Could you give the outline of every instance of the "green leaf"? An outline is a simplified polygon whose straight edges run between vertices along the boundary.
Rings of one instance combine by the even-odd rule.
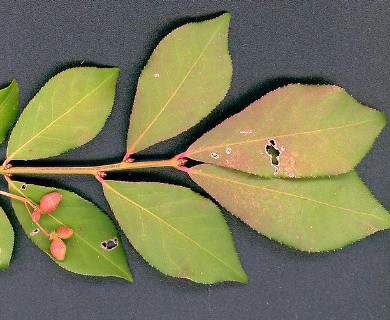
[[[132,281],[132,277],[128,267],[125,252],[120,242],[118,233],[112,221],[101,211],[91,203],[71,192],[65,190],[45,187],[29,184],[23,192],[21,190],[22,183],[15,182],[10,185],[11,192],[17,194],[22,193],[36,203],[39,203],[40,198],[44,195],[50,192],[58,192],[62,194],[62,199],[57,209],[51,215],[42,215],[39,223],[49,232],[57,229],[59,226],[64,225],[73,229],[74,234],[69,240],[64,240],[67,246],[67,252],[64,262],[56,261],[49,252],[50,241],[42,232],[34,233],[37,229],[37,225],[33,222],[24,206],[20,201],[12,200],[13,207],[16,215],[23,228],[29,237],[38,247],[49,255],[55,262],[66,270],[85,275],[104,276],[113,276]],[[117,246],[111,250],[106,250],[101,243],[110,239],[117,239]]]
[[[54,156],[87,143],[99,133],[112,109],[115,93],[116,82],[119,72],[119,68],[105,68],[81,67],[69,69],[60,73],[48,81],[26,107],[12,132],[8,146],[8,161],[13,159],[26,160],[44,158]]]
[[[6,89],[0,90],[0,144],[3,142],[9,129],[10,129],[14,122],[16,118],[18,110],[19,94],[19,87],[17,82],[14,79]]]
[[[0,270],[8,268],[12,254],[14,242],[14,234],[13,229],[5,213],[0,206]]]
[[[153,266],[165,274],[176,277],[185,278],[201,283],[214,283],[224,281],[232,281],[247,282],[247,277],[241,266],[235,250],[231,235],[225,221],[218,208],[209,200],[184,187],[157,183],[134,183],[111,181],[103,182],[104,192],[109,203],[124,232],[138,252]]]
[[[214,19],[198,23],[187,24],[175,30],[163,39],[154,51],[140,76],[130,122],[127,145],[128,149],[127,156],[163,140],[173,137],[194,125],[208,114],[224,97],[229,89],[232,73],[232,64],[228,49],[228,33],[230,14],[226,13]]]
[[[256,176],[229,169],[206,165],[187,170],[193,180],[203,188],[224,207],[254,229],[270,238],[292,247],[305,251],[325,251],[337,249],[354,242],[378,231],[390,228],[390,215],[375,199],[360,179],[355,171],[335,177],[319,179],[262,179]]]
[[[267,177],[276,175],[286,177],[307,177],[333,175],[348,172],[356,166],[369,150],[377,136],[385,125],[386,121],[384,114],[359,103],[354,99],[342,88],[332,85],[311,85],[293,84],[276,90],[266,95],[252,104],[241,112],[226,120],[203,136],[192,145],[184,155],[196,160],[236,169]]]

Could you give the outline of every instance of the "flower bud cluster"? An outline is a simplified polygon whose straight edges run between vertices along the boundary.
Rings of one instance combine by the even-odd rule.
[[[34,210],[32,214],[32,220],[37,223],[40,219],[42,214],[49,214],[56,210],[62,198],[61,194],[57,192],[52,192],[47,194],[42,197],[39,204]]]
[[[70,239],[73,235],[73,230],[65,226],[60,226],[56,231],[52,231],[49,235],[49,239],[51,242],[50,247],[50,251],[52,255],[56,260],[61,261],[65,260],[66,250],[66,245],[63,240]],[[42,215],[50,214],[54,212],[57,208],[62,198],[61,194],[57,192],[52,192],[43,196],[40,201],[39,205],[35,207],[31,215],[32,220],[36,223],[38,223]]]
[[[65,259],[66,251],[66,245],[63,240],[71,238],[73,235],[73,230],[70,228],[63,226],[62,226],[57,229],[57,231],[52,231],[50,234],[51,245],[50,246],[50,251],[54,258],[59,261],[63,261]]]

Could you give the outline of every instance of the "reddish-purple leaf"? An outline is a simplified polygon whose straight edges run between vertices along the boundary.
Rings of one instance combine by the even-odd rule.
[[[311,85],[293,84],[276,90],[266,95],[252,104],[241,112],[226,120],[196,141],[183,155],[201,161],[244,171],[263,176],[302,177],[310,177],[339,174],[347,172],[354,168],[361,160],[371,147],[374,141],[386,123],[384,114],[361,104],[354,99],[342,88],[332,85]]]

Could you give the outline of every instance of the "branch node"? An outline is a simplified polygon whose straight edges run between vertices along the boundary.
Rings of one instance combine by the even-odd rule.
[[[102,171],[98,171],[100,172],[97,172],[97,176],[99,176],[101,178],[105,178],[107,175],[108,174]]]

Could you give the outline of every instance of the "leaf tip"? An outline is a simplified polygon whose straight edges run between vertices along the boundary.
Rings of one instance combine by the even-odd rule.
[[[219,16],[215,18],[216,21],[220,21],[220,27],[225,31],[223,32],[227,33],[229,28],[231,18],[231,14],[228,12],[224,12],[226,13],[223,13]]]
[[[231,18],[231,14],[228,12],[226,12],[222,14],[217,18],[220,18],[221,20],[223,19],[226,23],[230,23]]]
[[[380,112],[380,117],[379,115],[380,122],[382,126],[382,128],[387,124],[387,120],[386,115],[384,112]]]
[[[242,269],[239,275],[239,276],[236,281],[241,283],[245,285],[247,285],[249,283],[249,279],[248,276],[243,269]]]
[[[10,86],[17,86],[15,87],[19,88],[19,85],[16,79],[14,79],[16,78],[12,79]]]
[[[123,276],[122,277],[123,279],[131,283],[133,282],[133,278],[130,272],[127,273]]]
[[[111,68],[110,68],[114,74],[118,77],[120,73],[120,68],[118,67],[113,67]]]

